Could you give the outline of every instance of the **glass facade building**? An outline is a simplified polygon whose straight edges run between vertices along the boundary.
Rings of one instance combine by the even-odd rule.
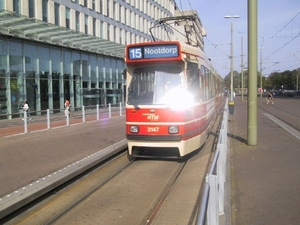
[[[126,44],[151,41],[152,37],[148,30],[155,24],[157,19],[174,15],[175,3],[170,0],[65,0],[0,0],[0,119],[9,119],[19,115],[19,108],[24,100],[28,100],[31,111],[40,111],[48,109],[63,109],[65,99],[69,99],[73,107],[77,107],[93,105],[105,105],[109,103],[115,104],[120,102],[124,103],[124,86],[125,82],[122,73],[125,68],[124,60]],[[157,28],[152,31],[154,38],[163,40],[167,38],[166,32],[161,28]]]

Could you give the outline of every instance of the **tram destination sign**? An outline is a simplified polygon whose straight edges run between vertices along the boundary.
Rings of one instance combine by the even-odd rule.
[[[167,44],[163,45],[159,45],[141,46],[133,46],[128,48],[128,53],[129,59],[133,60],[140,59],[146,59],[165,58],[171,58],[178,57],[179,53],[178,45],[174,44]]]

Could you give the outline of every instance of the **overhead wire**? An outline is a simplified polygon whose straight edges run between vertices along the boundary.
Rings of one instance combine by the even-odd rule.
[[[265,39],[266,38],[263,38],[262,47],[264,43],[265,42],[269,40],[274,38],[286,28],[287,28],[287,26],[300,14],[300,10],[291,20],[287,22],[287,24],[283,26],[280,30],[270,37]],[[300,30],[299,33],[283,45],[282,46],[278,48],[269,55],[263,59],[263,61],[267,59],[272,56],[285,47],[296,39],[300,36]]]

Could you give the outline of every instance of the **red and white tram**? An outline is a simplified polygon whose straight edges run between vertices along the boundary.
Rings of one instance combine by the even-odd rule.
[[[205,143],[211,122],[216,112],[220,107],[223,96],[222,91],[223,80],[214,70],[209,60],[201,49],[187,44],[176,41],[165,41],[163,42],[149,42],[130,45],[126,46],[126,56],[125,61],[127,66],[126,79],[127,84],[126,99],[126,132],[128,143],[128,155],[136,157],[150,157],[154,156],[173,157],[182,157],[198,149]]]

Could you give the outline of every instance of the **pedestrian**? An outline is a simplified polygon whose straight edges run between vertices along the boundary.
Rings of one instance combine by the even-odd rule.
[[[29,112],[29,104],[27,100],[25,100],[23,104],[23,111],[26,112],[27,116],[27,119],[28,117],[30,121],[32,119],[32,117]],[[25,118],[21,119],[24,120],[24,119]]]
[[[266,100],[267,100],[266,104],[268,105],[270,100],[271,100],[271,103],[274,104],[273,100],[273,96],[271,92],[269,90]]]
[[[65,116],[69,116],[68,115],[70,116],[70,109],[71,106],[69,100],[66,99],[64,104],[65,110],[64,109],[65,115]]]

